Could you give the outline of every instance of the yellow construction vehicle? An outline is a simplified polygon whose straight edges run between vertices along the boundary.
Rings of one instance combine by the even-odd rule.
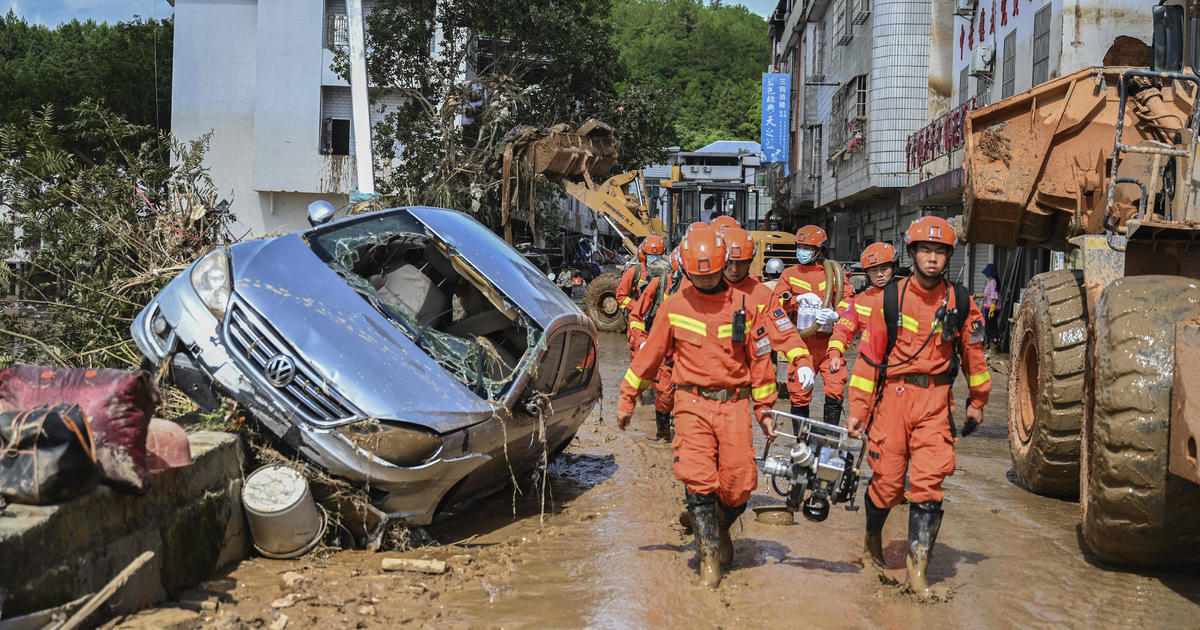
[[[1183,7],[1154,7],[1154,68],[1098,67],[1081,69],[971,113],[966,120],[964,213],[965,240],[1008,247],[1038,247],[1066,251],[1067,268],[1035,275],[1026,288],[1012,328],[1008,407],[1009,439],[1016,481],[1033,492],[1081,499],[1082,540],[1104,562],[1150,566],[1200,562],[1200,467],[1196,446],[1200,436],[1200,165],[1197,159],[1200,76],[1182,66]]]
[[[598,184],[596,180],[607,175],[616,158],[617,146],[610,127],[593,119],[572,131],[560,125],[543,132],[528,129],[506,150],[506,164],[517,164],[525,174],[539,174],[560,185],[569,194],[606,220],[621,235],[624,246],[635,257],[638,250],[631,237],[641,239],[653,234],[662,237],[670,247],[678,243],[684,229],[693,221],[707,221],[701,216],[700,197],[718,196],[731,202],[724,209],[745,226],[751,185],[739,182],[721,182],[685,177],[679,166],[673,166],[671,179],[659,183],[669,199],[662,217],[651,210],[654,200],[648,199],[644,172],[632,171],[615,175]],[[593,278],[585,293],[584,308],[600,331],[620,332],[626,327],[625,316],[616,299],[619,273],[609,273]],[[774,231],[749,231],[758,248],[750,272],[759,276],[767,259],[779,258],[789,265],[796,263],[794,237],[789,233]]]

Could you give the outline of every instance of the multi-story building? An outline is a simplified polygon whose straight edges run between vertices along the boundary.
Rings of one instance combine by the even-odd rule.
[[[939,92],[938,107],[930,107],[928,120],[908,140],[908,170],[920,181],[901,192],[901,202],[922,212],[954,216],[962,213],[963,169],[963,120],[969,111],[1017,94],[1052,79],[1090,65],[1148,65],[1152,30],[1151,3],[1140,0],[936,0],[931,11],[930,95]],[[995,262],[1010,284],[1015,300],[1030,277],[1056,264],[1050,251],[1028,248],[1009,250],[989,245],[967,245],[957,254],[958,278],[979,293],[984,285],[981,268]],[[1181,0],[1171,0],[1169,4],[1182,4]]]
[[[186,141],[211,133],[207,163],[220,196],[231,201],[241,232],[254,236],[306,227],[306,205],[319,198],[344,206],[355,183],[349,84],[331,69],[334,47],[345,45],[347,32],[344,0],[175,0],[174,60],[172,94],[172,130],[177,137]],[[378,120],[397,97],[373,91],[372,122]]]
[[[771,164],[767,187],[774,192],[776,216],[788,218],[793,229],[808,222],[822,225],[830,235],[830,255],[841,260],[854,259],[864,246],[876,240],[894,241],[916,214],[916,210],[900,206],[899,192],[917,180],[907,167],[905,149],[908,136],[926,120],[930,21],[930,0],[781,0],[770,20],[772,55],[769,71],[791,74],[793,90],[790,115],[791,153],[787,164]]]

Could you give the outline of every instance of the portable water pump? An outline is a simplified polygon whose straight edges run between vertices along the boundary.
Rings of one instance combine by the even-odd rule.
[[[793,444],[787,455],[773,455],[769,453],[774,440],[768,440],[758,461],[760,469],[769,480],[773,491],[786,498],[787,506],[793,511],[802,509],[803,514],[809,521],[820,522],[827,518],[831,504],[848,503],[845,509],[856,512],[858,507],[855,503],[860,475],[860,466],[866,449],[867,439],[865,434],[858,438],[851,437],[845,428],[809,418],[772,410],[763,413],[773,415],[777,425],[780,417],[799,421],[798,436],[776,431],[776,435],[793,439]],[[789,482],[786,489],[781,488],[780,481]]]

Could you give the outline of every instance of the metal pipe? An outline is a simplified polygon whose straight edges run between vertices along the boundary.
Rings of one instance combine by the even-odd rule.
[[[364,195],[373,195],[375,191],[372,152],[370,137],[371,132],[369,115],[365,52],[365,38],[361,0],[346,0],[349,42],[350,76],[357,188],[357,192]]]

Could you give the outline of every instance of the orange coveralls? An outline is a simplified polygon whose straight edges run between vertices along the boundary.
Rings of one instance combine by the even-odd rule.
[[[850,413],[852,417],[867,419],[879,393],[878,407],[868,429],[868,461],[873,471],[869,489],[871,500],[877,507],[885,509],[898,505],[905,497],[905,477],[911,460],[909,500],[913,502],[943,501],[943,479],[953,473],[956,459],[949,421],[953,406],[948,383],[937,384],[932,377],[944,378],[948,373],[954,352],[953,342],[942,339],[941,324],[935,322],[935,312],[948,299],[947,309],[955,308],[953,291],[944,282],[931,290],[924,290],[916,280],[902,280],[899,284],[902,325],[897,327],[896,343],[888,359],[887,381],[877,386],[878,369],[861,358],[865,356],[878,364],[887,347],[887,331],[881,297],[877,308],[873,308],[860,343],[860,360],[856,361],[849,385]],[[968,380],[970,407],[984,408],[992,386],[982,347],[984,324],[980,310],[971,299],[966,323],[962,330],[962,370]],[[933,337],[912,361],[899,365],[919,350],[933,329]],[[915,381],[923,376],[928,379],[927,385]]]
[[[772,292],[769,287],[757,279],[748,275],[737,283],[730,283],[734,290],[740,292],[745,296],[748,314],[752,307],[755,314],[763,314],[765,333],[770,340],[772,348],[797,368],[803,366],[812,367],[812,359],[804,340],[799,336],[792,321],[772,298]]]
[[[794,321],[797,308],[794,299],[786,302],[781,298],[785,291],[797,296],[812,292],[823,299],[826,287],[824,267],[820,264],[810,265],[796,265],[785,269],[775,286],[772,303],[780,304],[789,317]],[[821,376],[824,395],[839,401],[843,399],[847,376],[845,369],[835,373],[830,372],[827,349],[831,334],[818,332],[804,340],[811,357],[814,370]],[[811,404],[813,389],[803,390],[796,386],[796,371],[800,365],[793,363],[789,366],[788,377],[790,403],[800,408]],[[843,278],[843,299],[833,307],[843,316],[854,295],[853,287]]]
[[[615,295],[620,308],[628,310],[631,303],[639,297],[643,286],[647,283],[648,279],[648,271],[646,263],[640,262],[638,264],[628,267],[622,272]],[[634,286],[634,280],[635,272],[640,268],[639,279],[640,286]]]
[[[660,279],[655,275],[642,292],[641,296],[630,305],[627,336],[631,357],[636,357],[640,346],[648,337],[646,317],[655,302]],[[657,412],[671,412],[674,407],[674,385],[672,381],[673,357],[669,353],[662,362],[654,379],[656,394],[654,407]],[[654,319],[655,323],[661,320],[658,316],[662,309],[661,304]],[[674,292],[669,286],[663,298],[664,303],[668,294]],[[649,328],[654,328],[652,322]],[[670,276],[666,278],[670,283]]]
[[[663,300],[645,344],[629,368],[620,387],[619,411],[623,414],[633,411],[638,393],[649,385],[667,353],[674,353],[675,410],[674,472],[691,493],[702,495],[714,494],[726,505],[736,508],[745,504],[758,483],[753,443],[753,414],[773,407],[777,396],[774,370],[770,357],[770,339],[753,333],[765,326],[761,317],[748,309],[745,342],[734,344],[732,340],[733,313],[741,308],[741,293],[728,289],[709,295],[689,286]],[[724,402],[700,395],[693,389],[721,390],[730,397]]]
[[[854,296],[850,300],[850,305],[835,324],[827,346],[829,353],[837,352],[836,356],[844,356],[847,349],[860,331],[864,329],[868,320],[875,309],[882,308],[883,289],[871,286],[862,293]]]

